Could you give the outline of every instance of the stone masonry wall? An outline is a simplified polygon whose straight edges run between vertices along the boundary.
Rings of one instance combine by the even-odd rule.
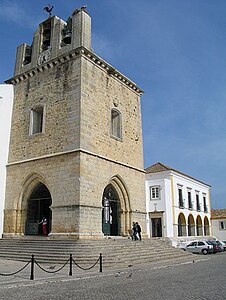
[[[12,124],[10,144],[9,163],[22,160],[74,149],[79,147],[80,116],[80,60],[76,59],[62,63],[53,68],[42,70],[44,71],[32,77],[18,83],[15,87],[15,96],[12,120]],[[38,105],[44,105],[44,132],[32,135],[29,134],[30,120],[31,109]]]

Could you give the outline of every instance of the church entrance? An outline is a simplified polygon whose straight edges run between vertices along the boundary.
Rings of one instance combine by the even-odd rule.
[[[120,233],[120,203],[118,195],[116,191],[112,185],[110,184],[105,188],[103,196],[102,204],[103,208],[102,213],[102,230],[104,234],[105,235],[114,236],[118,236]]]
[[[52,201],[51,196],[49,191],[45,185],[41,183],[39,183],[34,190],[28,200],[27,215],[26,230],[26,234],[29,235],[42,235],[43,233],[42,228],[42,224],[40,223],[44,217],[47,219],[47,235],[51,230],[51,222],[52,216],[50,208]]]

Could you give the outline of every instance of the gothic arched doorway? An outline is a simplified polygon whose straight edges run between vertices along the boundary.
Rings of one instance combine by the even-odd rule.
[[[40,222],[44,216],[47,220],[47,232],[48,234],[51,230],[51,224],[52,216],[50,208],[52,201],[51,196],[49,191],[45,185],[41,183],[39,183],[34,189],[30,196],[28,200],[27,212],[26,233],[28,235],[42,235],[42,226]]]
[[[104,234],[105,235],[114,236],[118,236],[120,233],[120,202],[119,197],[116,191],[113,186],[110,183],[105,189],[103,194],[102,203],[103,208],[102,215],[102,230]]]

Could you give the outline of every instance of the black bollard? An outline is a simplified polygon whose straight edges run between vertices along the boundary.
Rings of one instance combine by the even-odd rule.
[[[100,263],[100,267],[99,271],[102,272],[102,254],[100,253],[99,259]]]
[[[32,255],[31,262],[31,269],[30,280],[34,280],[34,255]]]
[[[69,276],[72,276],[72,254],[70,254],[70,259],[69,263],[70,261],[69,272]]]

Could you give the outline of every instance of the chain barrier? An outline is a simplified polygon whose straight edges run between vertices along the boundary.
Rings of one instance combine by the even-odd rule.
[[[95,267],[98,262],[99,262],[100,258],[98,258],[96,262],[90,267],[86,268],[84,268],[78,265],[78,262],[77,264],[73,258],[72,260],[77,267],[83,270],[89,270]]]
[[[20,269],[19,270],[12,273],[8,273],[6,274],[0,273],[0,276],[12,276],[17,274],[24,270],[29,264],[30,264],[31,260],[29,262],[24,265],[26,266],[24,266]]]
[[[82,267],[72,258],[72,254],[70,254],[70,258],[59,268],[57,270],[51,271],[47,270],[44,268],[35,260],[34,255],[32,255],[32,258],[20,269],[15,272],[3,274],[4,273],[0,273],[0,276],[12,276],[17,274],[24,270],[31,262],[30,280],[34,280],[34,266],[36,265],[43,271],[51,274],[56,273],[62,270],[68,263],[69,261],[69,276],[72,276],[72,263],[73,263],[79,268],[86,271],[87,270],[89,270],[93,268],[97,265],[98,261],[100,263],[99,270],[99,272],[102,272],[102,254],[100,253],[99,257],[95,263],[91,266],[87,268]]]
[[[56,273],[60,271],[66,266],[69,261],[69,258],[64,265],[58,269],[53,271],[51,271],[44,269],[35,259],[35,264],[43,271],[47,273]]]

